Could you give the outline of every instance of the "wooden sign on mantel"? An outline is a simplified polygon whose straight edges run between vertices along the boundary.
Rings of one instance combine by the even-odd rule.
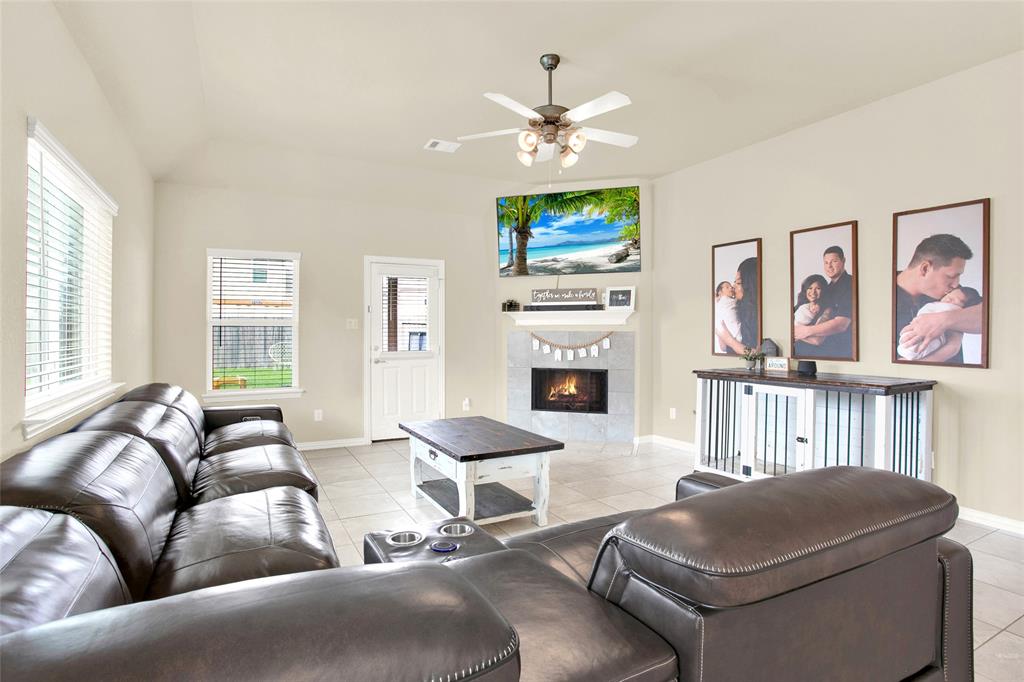
[[[531,293],[531,302],[538,305],[553,304],[563,305],[568,304],[596,304],[598,300],[596,288],[563,288],[557,289],[547,288],[545,289],[533,289]]]

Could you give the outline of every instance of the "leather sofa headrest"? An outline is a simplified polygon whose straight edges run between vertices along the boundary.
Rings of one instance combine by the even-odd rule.
[[[605,541],[602,556],[611,541],[630,572],[698,604],[726,607],[753,603],[840,573],[945,533],[954,525],[958,510],[955,497],[935,485],[887,471],[853,467],[832,467],[765,479],[761,479],[696,496],[637,515],[612,529]]]

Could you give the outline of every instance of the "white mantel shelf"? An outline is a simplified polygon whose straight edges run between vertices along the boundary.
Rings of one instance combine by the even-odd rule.
[[[628,319],[635,311],[626,309],[617,309],[582,311],[531,311],[505,312],[504,314],[513,319],[516,326],[621,326],[626,324]]]

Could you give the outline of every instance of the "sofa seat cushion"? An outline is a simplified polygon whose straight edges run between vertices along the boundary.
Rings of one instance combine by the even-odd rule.
[[[179,386],[165,383],[150,383],[135,388],[123,395],[119,401],[136,401],[157,403],[178,410],[189,420],[200,443],[205,439],[205,423],[203,409],[198,400],[190,393]]]
[[[616,514],[543,529],[512,538],[505,544],[510,548],[522,549],[532,554],[543,562],[584,585],[589,581],[598,550],[607,534],[613,527],[639,513],[639,511],[628,511]]]
[[[106,546],[84,525],[71,516],[37,509],[4,506],[0,508],[0,636],[73,615],[129,603],[131,597],[113,558]]]
[[[445,565],[461,574],[479,589],[515,628],[520,640],[520,679],[524,682],[559,680],[563,682],[658,682],[675,680],[678,673],[675,652],[661,637],[625,612],[525,551],[511,549],[451,561]]]
[[[204,457],[239,449],[271,444],[279,444],[294,447],[295,443],[289,429],[281,422],[263,419],[255,420],[230,424],[214,429],[207,435],[205,444]]]
[[[292,447],[279,444],[273,444],[228,451],[208,457],[200,462],[196,476],[193,482],[192,491],[197,503],[203,503],[230,495],[262,490],[279,486],[290,486],[298,488],[317,498],[317,479],[301,453]]]
[[[222,497],[183,511],[177,516],[148,592],[148,598],[158,598],[208,587],[262,577],[337,567],[338,561],[331,538],[314,499],[305,492],[293,487],[277,487],[265,490]]]

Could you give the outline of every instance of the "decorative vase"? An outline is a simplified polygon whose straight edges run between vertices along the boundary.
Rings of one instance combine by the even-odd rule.
[[[752,371],[756,368],[757,362],[756,360],[745,360],[746,368],[747,370],[751,370]]]

